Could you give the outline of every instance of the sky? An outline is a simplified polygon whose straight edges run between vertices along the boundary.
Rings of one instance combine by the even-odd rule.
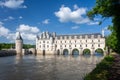
[[[94,21],[90,20],[87,16],[87,12],[91,10],[95,5],[95,1],[97,0],[0,0],[0,43],[14,43],[15,41],[16,36],[16,32],[20,32],[24,41],[24,43],[29,44],[34,44],[35,42],[36,35],[40,35],[41,33],[46,31],[51,32],[55,32],[58,34],[86,34],[97,33],[101,33],[102,28],[103,29],[105,30],[105,34],[107,35],[111,32],[107,30],[108,25],[111,25],[111,18],[109,18],[105,19],[101,25],[98,25],[99,21],[101,21],[102,20],[100,15],[94,18]]]

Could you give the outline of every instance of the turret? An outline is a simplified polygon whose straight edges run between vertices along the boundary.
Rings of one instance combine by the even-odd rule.
[[[102,37],[104,37],[104,29],[102,29]]]
[[[23,44],[23,40],[20,33],[21,32],[17,32],[16,37],[16,50],[17,56],[22,56],[22,50]]]
[[[54,31],[52,34],[54,38],[56,37],[56,33]]]

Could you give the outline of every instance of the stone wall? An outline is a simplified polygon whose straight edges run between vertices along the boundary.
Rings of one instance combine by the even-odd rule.
[[[16,55],[16,50],[1,50],[0,53],[0,57],[11,56]]]

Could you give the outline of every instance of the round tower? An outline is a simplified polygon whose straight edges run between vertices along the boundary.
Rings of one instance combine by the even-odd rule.
[[[16,46],[16,50],[17,56],[22,56],[22,52],[23,44],[23,40],[19,31],[16,35],[16,42],[15,40]]]

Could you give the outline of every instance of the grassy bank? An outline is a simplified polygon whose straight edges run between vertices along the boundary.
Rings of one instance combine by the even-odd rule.
[[[98,64],[97,64],[95,69],[91,72],[85,76],[84,80],[108,80],[108,79],[111,74],[109,72],[112,66],[114,59],[114,57],[110,55],[111,56],[107,56]]]

